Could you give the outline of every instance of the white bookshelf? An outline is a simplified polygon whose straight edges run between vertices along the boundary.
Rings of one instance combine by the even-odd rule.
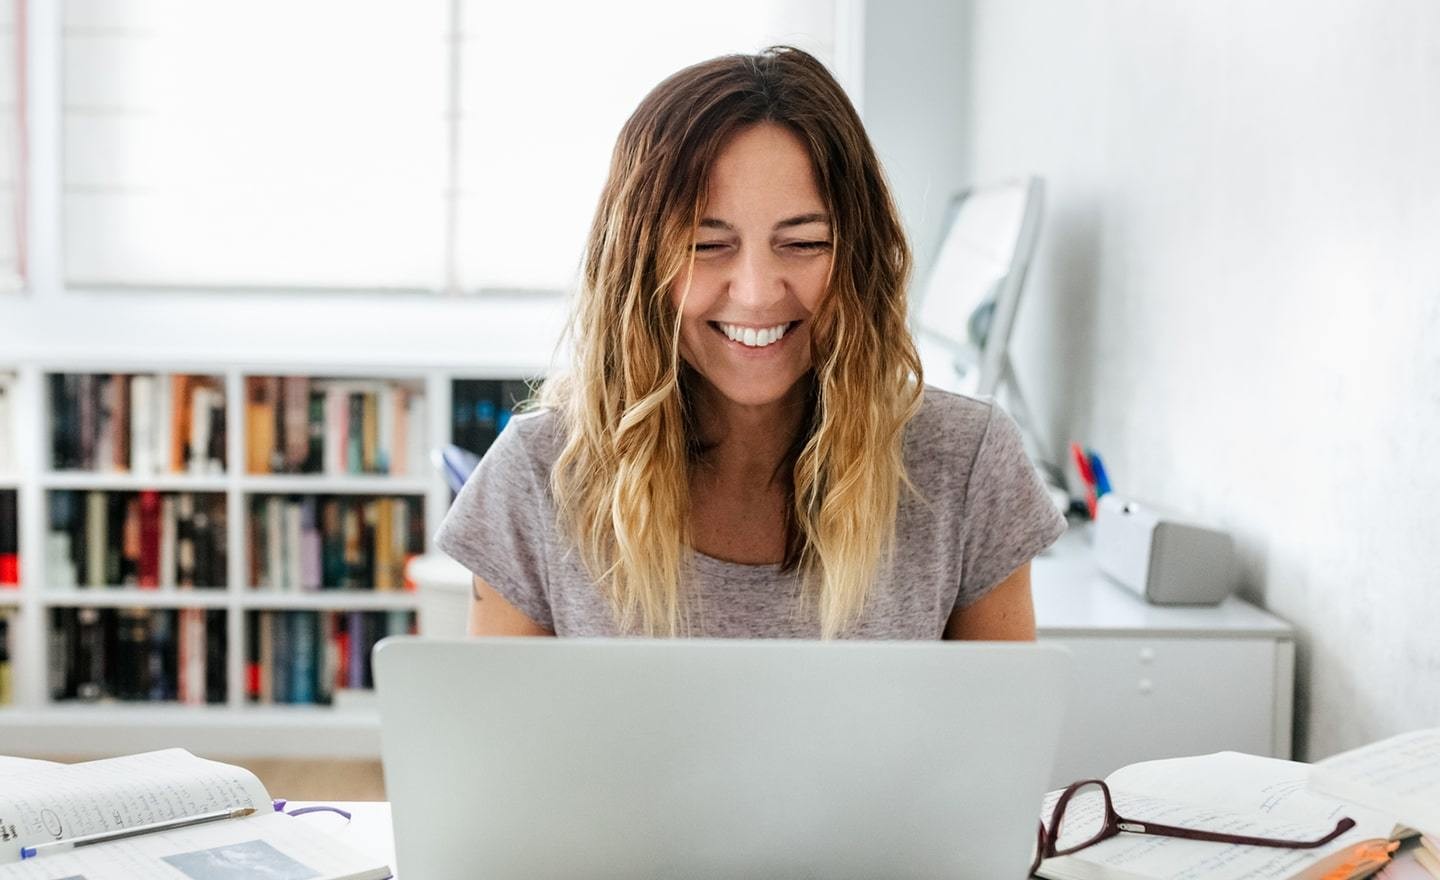
[[[10,613],[14,703],[0,710],[0,754],[102,755],[179,745],[210,755],[379,757],[378,718],[369,694],[348,694],[333,705],[257,705],[247,702],[245,660],[249,611],[418,612],[419,598],[412,592],[327,589],[308,593],[254,589],[248,582],[247,539],[252,495],[360,495],[420,497],[425,551],[451,500],[450,490],[433,467],[403,475],[246,474],[245,379],[252,376],[305,376],[317,379],[396,380],[421,390],[426,400],[425,436],[408,440],[430,449],[451,440],[451,382],[463,379],[502,380],[539,375],[535,366],[479,370],[430,364],[412,368],[390,363],[380,366],[339,362],[223,362],[62,358],[14,365],[17,473],[0,476],[0,489],[8,486],[18,492],[21,569],[20,589],[0,591],[0,611]],[[227,472],[207,475],[94,473],[52,469],[48,376],[60,373],[129,374],[200,374],[224,377]],[[192,492],[224,495],[226,515],[226,582],[223,588],[59,588],[44,569],[52,492],[88,490]],[[225,704],[186,706],[170,703],[53,701],[48,688],[50,621],[54,608],[167,609],[198,608],[224,611],[226,634]]]

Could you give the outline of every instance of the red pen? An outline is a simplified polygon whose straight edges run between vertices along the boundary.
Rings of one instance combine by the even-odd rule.
[[[1092,520],[1096,518],[1098,501],[1096,487],[1096,479],[1083,449],[1078,442],[1072,441],[1070,445],[1070,450],[1085,487],[1087,512]]]

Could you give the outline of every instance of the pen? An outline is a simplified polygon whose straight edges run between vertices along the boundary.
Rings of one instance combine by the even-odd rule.
[[[1072,441],[1070,445],[1071,453],[1085,487],[1085,500],[1087,510],[1092,521],[1096,516],[1098,504],[1095,477],[1084,452],[1079,443]]]
[[[1097,497],[1102,497],[1112,491],[1108,476],[1098,452],[1093,449],[1088,449],[1088,457],[1097,492]]]
[[[20,856],[22,860],[90,845],[108,842],[151,833],[177,829],[224,819],[247,816],[256,812],[252,807],[230,810],[223,810],[179,819],[163,821],[112,832],[104,832],[40,844],[32,847],[22,847]]]

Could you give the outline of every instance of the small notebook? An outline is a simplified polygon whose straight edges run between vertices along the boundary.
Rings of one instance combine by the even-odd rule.
[[[308,824],[307,820],[274,811],[272,798],[257,778],[246,769],[196,757],[180,748],[68,765],[0,759],[0,880],[248,880],[383,880],[392,876],[388,866]],[[22,858],[22,849],[55,841],[76,839],[216,812],[252,808],[254,814]]]

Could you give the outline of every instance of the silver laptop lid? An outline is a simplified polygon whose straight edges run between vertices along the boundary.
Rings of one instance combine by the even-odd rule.
[[[1032,852],[1039,809],[1057,747],[1069,675],[1067,653],[1059,646],[1005,643],[531,639],[442,640],[408,636],[385,639],[374,653],[386,788],[392,804],[398,872],[422,880],[685,877],[947,878],[1023,876]]]

